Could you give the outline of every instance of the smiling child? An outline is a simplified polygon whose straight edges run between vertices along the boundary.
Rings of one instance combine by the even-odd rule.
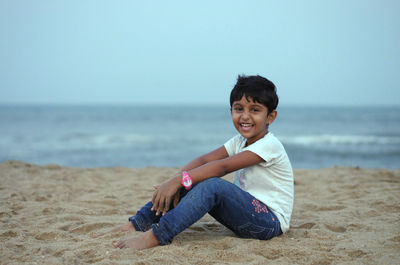
[[[231,117],[238,134],[217,149],[195,159],[182,168],[178,173],[167,181],[157,186],[150,202],[145,205],[133,216],[129,218],[130,222],[114,229],[109,232],[128,231],[140,231],[144,232],[141,236],[116,242],[113,246],[121,248],[144,249],[171,243],[174,237],[208,213],[219,222],[231,230],[239,237],[266,240],[270,239],[288,231],[292,212],[294,195],[293,172],[289,159],[281,142],[269,131],[269,127],[277,117],[278,98],[274,84],[266,78],[259,76],[239,76],[236,84],[230,94]],[[234,183],[219,178],[234,171]],[[97,233],[94,237],[102,235]]]

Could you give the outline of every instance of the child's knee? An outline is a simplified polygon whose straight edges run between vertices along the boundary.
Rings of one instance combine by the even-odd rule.
[[[221,192],[225,189],[224,188],[228,182],[224,180],[217,177],[213,177],[205,180],[197,184],[195,188],[199,190],[202,190],[210,192]]]
[[[218,185],[221,180],[221,179],[217,177],[212,177],[214,178],[209,178],[197,184],[197,186],[213,186]]]

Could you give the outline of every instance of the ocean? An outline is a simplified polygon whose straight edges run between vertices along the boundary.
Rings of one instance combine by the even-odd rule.
[[[156,105],[124,106],[28,106],[0,105],[0,162],[8,160],[18,160],[41,165],[52,164],[84,168],[117,166],[130,167],[174,167],[181,166],[200,155],[219,147],[237,133],[234,128],[230,117],[229,106],[160,106]],[[270,131],[281,140],[290,158],[293,168],[307,168],[311,169],[341,166],[400,169],[400,107],[307,107],[283,106],[278,108],[278,117],[270,127]]]

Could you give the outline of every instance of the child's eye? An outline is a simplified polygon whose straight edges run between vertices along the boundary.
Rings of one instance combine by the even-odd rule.
[[[241,107],[235,107],[234,110],[237,111],[241,111],[244,109]]]
[[[259,112],[259,109],[258,108],[254,108],[250,110],[254,112]]]

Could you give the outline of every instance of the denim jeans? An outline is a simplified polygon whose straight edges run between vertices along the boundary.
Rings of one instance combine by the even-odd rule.
[[[193,224],[208,213],[225,226],[231,230],[240,237],[266,240],[282,234],[279,220],[270,209],[247,192],[228,181],[218,178],[211,178],[194,185],[192,189],[188,191],[182,188],[180,193],[181,197],[179,204],[164,215],[155,216],[155,211],[151,211],[152,203],[150,202],[145,205],[133,216],[129,218],[137,231],[146,231],[152,228],[155,236],[161,245],[165,245],[170,244],[175,236]]]

